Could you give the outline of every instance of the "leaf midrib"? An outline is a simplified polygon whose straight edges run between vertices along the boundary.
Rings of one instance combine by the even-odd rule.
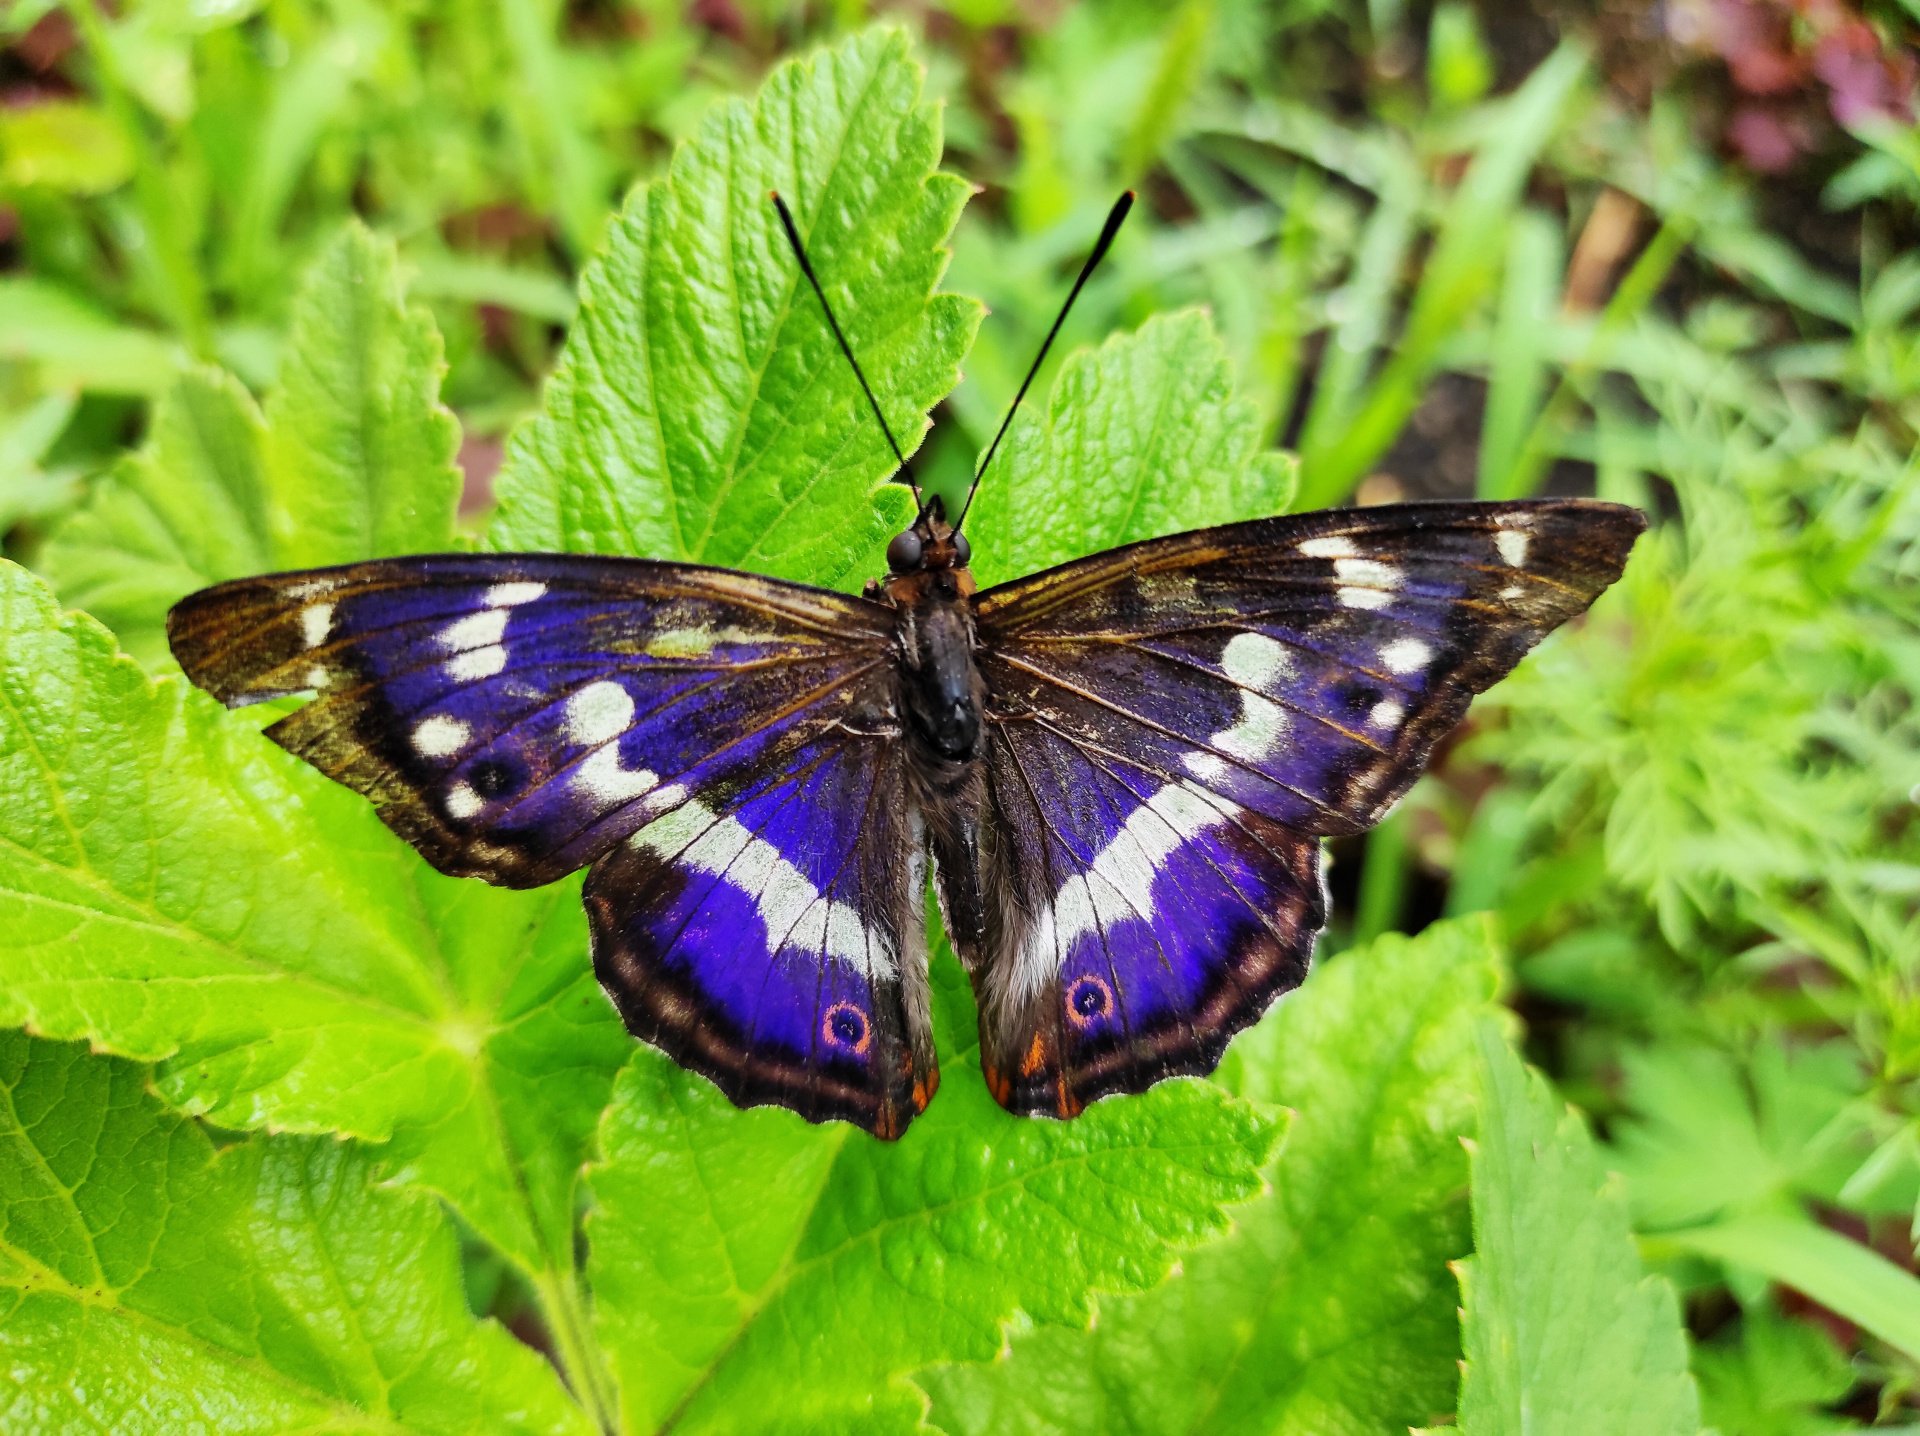
[[[76,1286],[27,1250],[0,1239],[0,1251],[21,1264],[26,1281],[0,1279],[0,1284],[26,1294],[31,1283],[32,1290],[60,1296],[81,1306],[151,1331],[174,1343],[197,1350],[203,1358],[262,1376],[309,1404],[333,1413],[332,1419],[344,1422],[353,1429],[369,1429],[401,1436],[415,1436],[414,1428],[398,1424],[386,1415],[370,1413],[302,1382],[275,1366],[263,1355],[250,1355],[219,1344],[183,1326],[174,1325],[117,1299],[126,1288],[106,1289],[103,1272],[101,1293]],[[71,1205],[73,1193],[55,1179]],[[22,1138],[36,1153],[40,1150],[21,1130]],[[81,1221],[91,1247],[93,1233]],[[11,1110],[12,1088],[5,1090]],[[217,1155],[209,1171],[218,1165]]]
[[[397,1025],[403,1024],[431,1032],[436,1021],[465,1013],[456,1010],[425,1014],[383,1003],[373,995],[329,985],[312,975],[273,965],[270,960],[174,918],[123,892],[89,868],[65,866],[6,834],[0,833],[0,848],[10,849],[45,871],[66,877],[132,911],[115,911],[111,906],[92,907],[15,887],[0,887],[0,898],[68,911],[102,923],[147,931],[219,954],[246,971],[209,974],[155,974],[157,980],[191,982],[236,979],[269,980],[317,990],[337,1000],[381,1014]],[[135,977],[99,977],[106,982],[146,981]],[[445,1043],[435,1043],[449,1051],[457,1050]]]
[[[793,314],[795,299],[801,287],[797,265],[785,289],[777,322],[771,326],[767,344],[756,367],[747,400],[740,408],[719,490],[708,505],[708,515],[698,543],[685,556],[697,561],[703,559],[725,503],[742,476],[739,460],[769,367],[780,348],[779,340]],[[843,164],[847,140],[878,82],[883,66],[872,64],[856,100],[845,111],[845,121],[839,131],[814,210],[815,220],[806,235],[810,239]],[[789,110],[798,112],[799,86],[797,76],[789,98]],[[729,179],[733,162],[734,142],[729,130],[727,142]],[[797,112],[789,116],[789,134],[799,135]],[[679,491],[669,482],[677,517],[680,504]],[[742,318],[736,286],[735,314]],[[790,419],[783,413],[778,421],[784,426]],[[871,199],[861,213],[871,211]]]

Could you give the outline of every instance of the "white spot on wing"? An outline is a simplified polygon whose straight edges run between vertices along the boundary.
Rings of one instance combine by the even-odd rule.
[[[1211,753],[1190,753],[1184,757],[1184,764],[1189,771],[1205,782],[1216,783],[1225,778],[1231,770],[1226,761]]]
[[[432,715],[422,720],[413,730],[412,739],[413,745],[420,754],[427,757],[444,757],[458,752],[468,740],[471,732],[469,725],[459,719],[444,715]]]
[[[621,766],[619,748],[612,743],[595,750],[574,769],[570,782],[583,788],[604,807],[628,802],[651,791],[658,782],[657,774],[645,769],[628,769]]]
[[[1343,583],[1370,584],[1391,589],[1399,587],[1402,579],[1401,571],[1394,564],[1368,559],[1343,559],[1335,562],[1336,578]]]
[[[608,680],[600,680],[582,687],[567,700],[565,711],[565,733],[571,742],[584,746],[596,746],[607,743],[625,730],[633,720],[635,709],[634,701],[622,684]]]
[[[454,652],[498,644],[504,635],[508,614],[504,609],[490,608],[466,616],[450,624],[441,632],[439,642],[445,650]]]
[[[1214,748],[1236,757],[1256,761],[1271,755],[1285,737],[1289,727],[1288,712],[1270,700],[1252,692],[1241,692],[1242,713],[1238,722],[1214,735],[1210,743]]]
[[[1298,545],[1298,552],[1304,557],[1338,559],[1355,557],[1358,551],[1352,540],[1343,536],[1331,536],[1305,540]]]
[[[874,981],[893,980],[898,973],[891,946],[883,933],[869,931],[856,908],[826,899],[805,875],[770,844],[732,817],[720,818],[698,801],[691,801],[637,832],[631,843],[687,868],[716,875],[752,898],[767,929],[768,940],[831,959]]]
[[[1285,645],[1263,634],[1255,632],[1242,632],[1235,635],[1226,645],[1221,658],[1222,667],[1229,677],[1242,684],[1268,692],[1275,679],[1292,676],[1294,669],[1292,657]]]
[[[1505,600],[1516,600],[1523,596],[1526,591],[1524,585],[1514,584],[1503,588],[1500,592],[1499,597]]]
[[[507,656],[505,648],[496,644],[463,653],[445,663],[445,672],[456,681],[474,681],[495,675],[505,669]]]
[[[326,642],[330,634],[334,617],[334,606],[330,603],[312,605],[302,610],[300,619],[304,643],[307,648],[315,648]]]
[[[1238,809],[1189,782],[1164,786],[1132,813],[1084,870],[1065,879],[1049,904],[1041,908],[1025,938],[1011,978],[1011,999],[1017,1003],[1031,1000],[1057,978],[1063,959],[1078,939],[1125,921],[1153,920],[1152,883],[1161,865],[1180,846],[1231,816]]]
[[[1394,565],[1374,560],[1352,558],[1336,560],[1334,567],[1337,580],[1344,585],[1337,592],[1337,600],[1346,607],[1368,610],[1377,610],[1387,607],[1402,581],[1401,571]]]
[[[1415,672],[1423,668],[1434,654],[1431,646],[1423,640],[1409,637],[1397,639],[1380,649],[1380,658],[1390,672],[1403,675]]]
[[[507,608],[531,602],[545,595],[547,591],[547,584],[535,581],[515,581],[493,585],[486,592],[484,600],[489,607]]]
[[[474,789],[464,782],[459,782],[449,789],[444,800],[445,808],[449,816],[457,820],[465,820],[474,817],[484,809],[485,802]]]
[[[1369,725],[1377,729],[1388,730],[1396,727],[1405,715],[1404,706],[1392,699],[1383,699],[1370,710],[1368,721]]]
[[[1289,713],[1257,690],[1271,691],[1279,680],[1291,676],[1295,670],[1291,653],[1283,644],[1261,633],[1243,632],[1235,635],[1224,648],[1220,664],[1228,676],[1242,686],[1240,719],[1211,736],[1208,746],[1235,757],[1255,762],[1273,754],[1289,729]],[[1184,764],[1191,773],[1210,782],[1218,782],[1229,772],[1229,765],[1213,753],[1196,753],[1185,756]]]
[[[1530,546],[1530,535],[1514,529],[1504,528],[1495,533],[1495,545],[1503,561],[1512,567],[1524,567]]]

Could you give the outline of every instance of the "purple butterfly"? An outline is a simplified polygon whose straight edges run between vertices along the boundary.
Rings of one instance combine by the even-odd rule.
[[[1229,1038],[1302,980],[1326,908],[1320,839],[1364,831],[1404,794],[1470,701],[1616,579],[1645,520],[1636,509],[1589,501],[1412,504],[1261,519],[1130,545],[976,593],[966,538],[934,497],[886,550],[890,573],[857,597],[699,565],[564,555],[433,555],[239,580],[189,596],[169,616],[172,648],[191,679],[233,706],[296,693],[314,698],[266,730],[279,744],[371,799],[386,822],[442,872],[534,887],[584,866],[595,970],[630,1028],[746,1106],[773,1103],[897,1138],[935,1093],[923,903],[930,857],[948,932],[978,995],[984,1075],[1011,1112],[1070,1117],[1095,1098],[1214,1068]],[[1130,195],[1116,205],[1047,342],[1124,219]],[[783,204],[778,207],[804,274],[820,290]]]

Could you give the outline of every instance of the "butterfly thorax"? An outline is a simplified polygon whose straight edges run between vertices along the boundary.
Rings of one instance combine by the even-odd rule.
[[[946,522],[937,498],[915,524],[889,544],[888,558],[891,574],[868,585],[868,594],[893,607],[899,615],[899,700],[914,747],[936,766],[969,763],[975,758],[981,730],[982,680],[974,658],[975,637],[970,601],[976,586],[967,565],[967,541]]]

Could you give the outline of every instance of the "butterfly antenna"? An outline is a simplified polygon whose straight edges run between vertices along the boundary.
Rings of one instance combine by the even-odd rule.
[[[895,438],[836,318],[806,253],[791,212],[778,191],[769,193],[800,269],[817,297],[832,333],[853,372],[882,431],[898,462],[898,472],[912,492],[916,505],[920,505],[920,488],[908,462]]]
[[[1003,438],[1088,278],[1106,255],[1135,200],[1135,193],[1130,190],[1123,193],[1114,204],[1093,247],[1052,326],[1048,332],[1001,425],[978,468],[954,526],[956,532],[962,524],[983,476]]]

